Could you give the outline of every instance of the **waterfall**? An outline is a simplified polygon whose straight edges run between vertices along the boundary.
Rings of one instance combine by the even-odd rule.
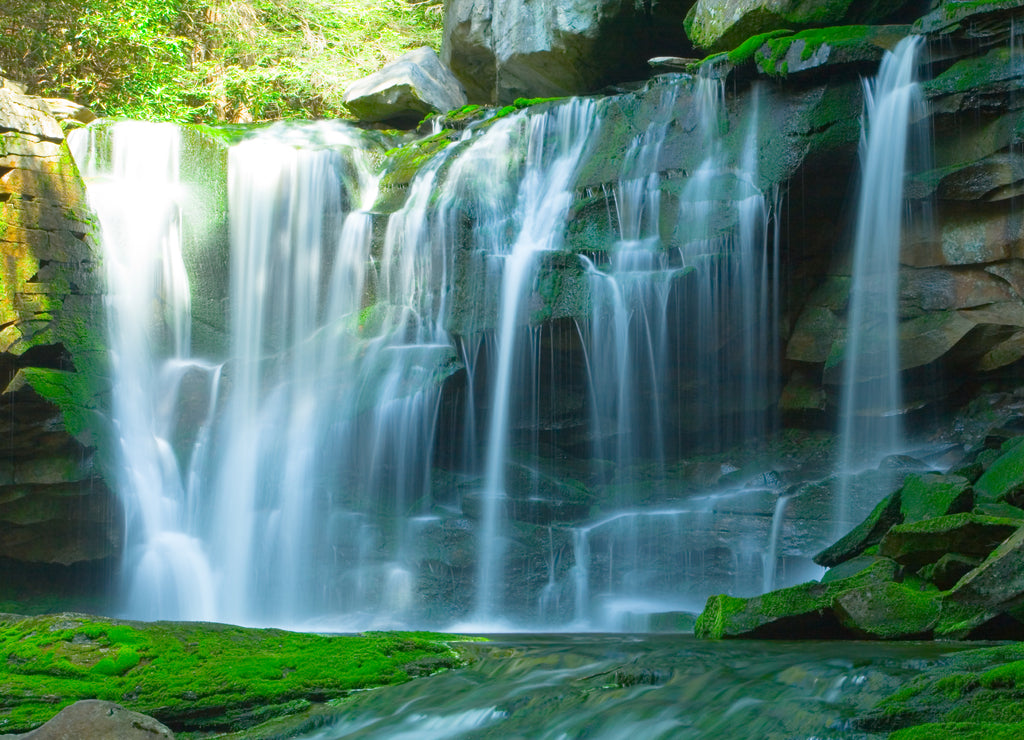
[[[73,132],[68,142],[89,185],[89,199],[101,222],[109,309],[108,336],[115,394],[111,405],[117,490],[126,513],[124,611],[140,618],[209,619],[215,615],[215,579],[201,541],[195,536],[200,513],[181,466],[189,461],[176,455],[173,444],[177,431],[180,390],[197,376],[218,377],[218,369],[190,358],[190,295],[182,256],[181,195],[178,166],[181,141],[176,125],[124,122],[113,126],[105,140],[95,128]]]
[[[861,179],[858,200],[840,412],[839,472],[846,475],[860,465],[875,464],[884,456],[902,449],[903,443],[899,348],[899,261],[904,208],[903,190],[907,165],[911,123],[922,115],[923,101],[915,78],[921,37],[910,36],[900,41],[893,53],[884,56],[877,79],[864,83],[865,105],[860,152]],[[846,486],[842,484],[836,503],[837,534],[843,534],[863,512],[850,511]]]
[[[595,103],[591,100],[577,99],[548,113],[527,118],[528,131],[526,159],[515,204],[518,231],[512,244],[498,252],[501,265],[499,324],[497,332],[497,358],[492,389],[492,403],[487,448],[483,510],[479,540],[476,618],[485,623],[495,618],[501,605],[497,586],[501,575],[501,552],[500,509],[505,493],[505,468],[509,443],[508,434],[513,372],[513,355],[517,342],[517,328],[523,321],[521,314],[528,291],[532,291],[538,252],[557,250],[573,192],[574,178],[582,156],[592,141],[597,124]]]
[[[735,481],[699,488],[682,483],[684,454],[752,443],[769,432],[778,373],[778,193],[761,182],[761,89],[729,109],[721,81],[680,77],[659,81],[650,92],[651,117],[637,122],[613,168],[596,153],[617,100],[572,99],[495,117],[449,135],[401,186],[404,205],[388,214],[391,139],[340,123],[273,125],[235,134],[212,158],[224,162],[222,203],[205,205],[223,226],[198,229],[182,208],[194,183],[175,174],[194,152],[174,127],[124,123],[89,127],[75,150],[98,204],[111,171],[106,151],[136,130],[137,143],[120,156],[135,169],[160,173],[162,216],[127,242],[148,244],[146,267],[118,268],[117,202],[104,222],[111,285],[111,344],[117,368],[114,419],[121,441],[118,488],[130,517],[123,613],[130,617],[213,619],[245,624],[344,630],[407,626],[633,628],[655,611],[697,609],[712,592],[755,593],[775,566],[774,548],[788,537],[776,489],[760,481]],[[189,300],[223,316],[224,336],[192,348],[188,331],[210,320],[189,317]],[[587,207],[607,210],[609,234],[570,244],[575,219]],[[224,273],[222,295],[208,296],[194,252],[201,251]],[[701,140],[696,164],[675,161],[682,131]],[[779,508],[772,533],[761,523]]]

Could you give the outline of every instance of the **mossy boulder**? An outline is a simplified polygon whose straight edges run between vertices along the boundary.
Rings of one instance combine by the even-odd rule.
[[[854,635],[867,639],[925,639],[929,637],[938,621],[941,609],[937,592],[920,590],[904,583],[884,582],[880,583],[870,583],[845,590],[834,599],[833,608],[841,624]]]
[[[1011,441],[1003,452],[988,468],[973,486],[979,500],[989,502],[1007,502],[1012,505],[1024,503],[1024,437]]]
[[[745,39],[778,29],[790,29],[797,30],[855,23],[878,23],[895,14],[906,4],[906,0],[887,2],[880,0],[698,0],[685,18],[686,33],[695,46],[712,51],[725,51],[740,45]]]
[[[124,622],[73,614],[60,614],[40,617],[0,616],[0,681],[5,689],[0,696],[0,728],[17,732],[31,730],[51,718],[59,709],[85,697],[118,702],[128,709],[150,715],[175,731],[218,732],[244,729],[278,716],[300,713],[353,691],[396,682],[460,665],[462,660],[451,644],[455,637],[420,633],[374,633],[358,636],[327,636],[199,623],[154,623]]]
[[[900,493],[900,511],[902,515],[902,523],[913,523],[940,516],[969,512],[973,504],[973,494],[969,481],[965,478],[954,475],[928,474],[914,474],[906,479]]]
[[[941,590],[948,590],[954,587],[958,581],[978,566],[981,561],[977,558],[970,557],[956,553],[947,553],[934,563],[926,566],[919,572],[922,577],[934,584]]]
[[[810,639],[849,638],[853,633],[843,625],[833,607],[840,595],[865,587],[879,587],[894,580],[899,567],[892,560],[883,560],[858,574],[848,578],[825,583],[811,582],[746,599],[723,595],[711,596],[695,625],[695,634],[698,638],[713,639],[729,638],[780,639],[806,638]]]
[[[882,539],[879,550],[881,555],[892,559],[914,570],[937,561],[944,555],[951,552],[974,557],[985,557],[1023,525],[1024,521],[984,516],[970,513],[962,513],[932,518],[918,522],[893,526]]]
[[[983,563],[963,576],[945,598],[951,608],[948,616],[944,615],[944,631],[949,634],[967,636],[981,625],[1000,617],[1002,621],[1019,621],[1024,616],[1021,612],[1021,606],[1024,601],[1024,569],[1020,568],[1024,556],[1024,527],[1017,530],[990,553]],[[1017,627],[1020,634],[1024,636],[1024,622]]]
[[[814,556],[813,561],[819,565],[831,568],[860,555],[869,548],[879,544],[890,528],[902,521],[900,492],[897,491],[884,498],[872,511],[867,518],[842,538],[826,549]]]

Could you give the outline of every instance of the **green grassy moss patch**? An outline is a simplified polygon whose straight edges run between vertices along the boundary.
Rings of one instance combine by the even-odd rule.
[[[24,732],[42,724],[67,705],[86,697],[113,701],[156,718],[178,732],[238,731],[275,717],[301,712],[317,703],[343,697],[351,691],[399,682],[461,665],[464,661],[450,643],[466,638],[417,632],[330,636],[202,623],[151,623],[121,622],[81,615],[65,614],[34,617],[0,615],[0,733]]]

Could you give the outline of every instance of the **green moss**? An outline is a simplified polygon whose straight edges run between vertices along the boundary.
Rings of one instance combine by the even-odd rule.
[[[730,62],[734,64],[742,64],[752,59],[757,51],[769,40],[783,36],[791,35],[794,31],[787,29],[779,29],[753,36],[748,39],[742,44],[731,51],[727,52],[727,56]]]
[[[931,723],[903,729],[896,731],[889,736],[889,740],[935,740],[939,738],[955,738],[959,740],[1018,740],[1024,736],[1024,723],[1005,724],[999,723],[979,723],[946,722],[942,723]]]
[[[1009,447],[1004,447],[1003,453],[993,461],[986,471],[974,484],[974,490],[979,499],[994,501],[1003,500],[1012,495],[1024,486],[1024,438],[1010,440]]]
[[[721,594],[709,597],[704,610],[698,617],[694,626],[694,633],[696,637],[704,639],[721,639],[725,634],[725,630],[729,617],[742,611],[747,603],[744,599]]]
[[[841,47],[859,45],[868,37],[871,27],[863,25],[852,25],[810,29],[789,35],[777,34],[765,34],[764,42],[751,51],[759,67],[768,75],[783,77],[788,75],[788,63],[784,59],[794,43],[802,42],[801,59],[805,61],[809,59],[825,44],[834,47]]]
[[[121,623],[77,615],[54,615],[30,618],[7,617],[0,620],[0,732],[27,731],[45,721],[61,708],[84,697],[116,701],[131,709],[152,715],[176,730],[238,730],[262,720],[295,711],[296,706],[343,696],[349,691],[404,681],[413,676],[457,666],[463,661],[448,643],[459,638],[425,633],[374,633],[358,636],[326,636],[195,623]]]

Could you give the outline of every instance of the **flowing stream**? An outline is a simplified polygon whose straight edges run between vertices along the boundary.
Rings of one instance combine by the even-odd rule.
[[[352,696],[334,710],[338,716],[333,724],[302,736],[307,740],[382,739],[415,738],[419,740],[510,738],[618,740],[622,738],[669,739],[790,740],[794,738],[830,738],[834,740],[880,740],[888,733],[872,733],[854,727],[851,721],[918,674],[922,667],[962,648],[953,644],[799,643],[745,641],[710,643],[679,636],[559,636],[497,637],[491,642],[467,647],[476,660],[465,668]]]

